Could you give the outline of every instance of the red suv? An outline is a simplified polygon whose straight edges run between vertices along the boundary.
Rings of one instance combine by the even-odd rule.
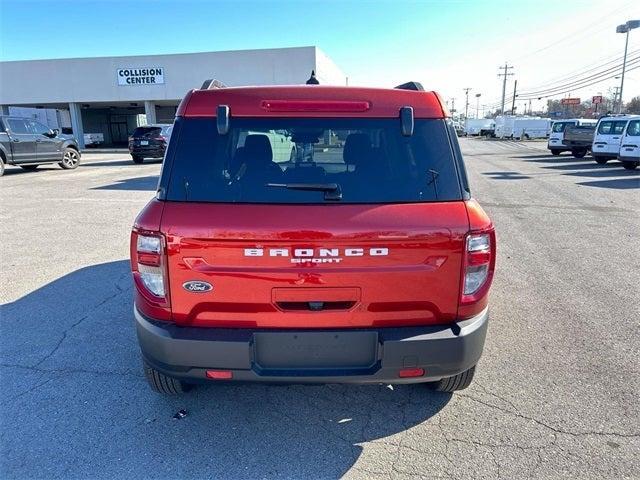
[[[194,383],[228,381],[311,383],[429,383],[440,391],[455,391],[469,386],[483,348],[488,322],[488,296],[495,265],[496,247],[493,223],[471,196],[456,133],[439,96],[414,82],[392,89],[316,86],[293,86],[201,89],[189,92],[180,105],[161,174],[157,195],[137,217],[131,237],[131,262],[135,287],[135,316],[146,376],[152,388],[161,393],[179,394]]]

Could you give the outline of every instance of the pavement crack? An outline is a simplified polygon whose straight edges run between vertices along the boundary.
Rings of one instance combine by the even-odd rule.
[[[85,315],[71,325],[62,332],[62,335],[52,350],[48,353],[40,360],[32,366],[37,367],[39,366],[55,354],[61,346],[67,337],[68,332],[69,332],[76,327],[93,315],[95,310],[126,291],[119,286],[115,283],[114,285],[118,291],[102,300],[102,301],[92,307],[91,312]]]
[[[542,421],[536,418],[522,414],[517,411],[512,411],[484,401],[467,394],[463,394],[459,393],[458,396],[465,398],[488,407],[519,418],[533,422],[540,426],[559,434],[563,434],[575,437],[590,436],[611,436],[621,438],[631,438],[640,437],[640,433],[631,433],[609,432],[596,431],[576,432],[559,428]]]

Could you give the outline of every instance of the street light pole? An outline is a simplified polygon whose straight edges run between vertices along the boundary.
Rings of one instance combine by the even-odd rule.
[[[624,33],[626,34],[624,55],[623,60],[623,67],[622,71],[620,88],[618,109],[617,109],[620,114],[623,107],[623,96],[624,79],[625,75],[628,45],[629,34],[630,30],[640,27],[640,20],[628,20],[625,24],[619,25],[616,29],[616,33]]]
[[[481,96],[480,92],[475,95],[476,99],[476,118],[479,118],[479,100]]]
[[[462,89],[465,91],[465,122],[468,116],[468,108],[469,104],[468,95],[471,88],[466,88]]]

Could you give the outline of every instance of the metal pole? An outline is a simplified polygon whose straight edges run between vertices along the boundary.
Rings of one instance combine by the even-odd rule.
[[[469,103],[468,98],[468,94],[471,89],[472,88],[464,88],[466,100],[465,101],[465,122],[468,116],[468,109]]]
[[[624,55],[622,72],[619,98],[618,113],[621,113],[623,105],[623,91],[624,81],[626,66],[627,53],[628,45],[629,32],[632,28],[627,28],[626,35]]]
[[[506,93],[506,84],[508,63],[505,63],[504,70],[502,94],[501,109],[501,114],[504,115],[504,109]]]
[[[514,83],[514,88],[511,113],[513,115],[515,115],[515,106],[516,94],[517,84],[517,80],[515,80]]]

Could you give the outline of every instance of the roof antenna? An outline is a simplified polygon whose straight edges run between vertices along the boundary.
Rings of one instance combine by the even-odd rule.
[[[309,85],[319,85],[319,81],[317,79],[315,74],[315,70],[312,70],[310,78],[306,81],[306,84]]]

